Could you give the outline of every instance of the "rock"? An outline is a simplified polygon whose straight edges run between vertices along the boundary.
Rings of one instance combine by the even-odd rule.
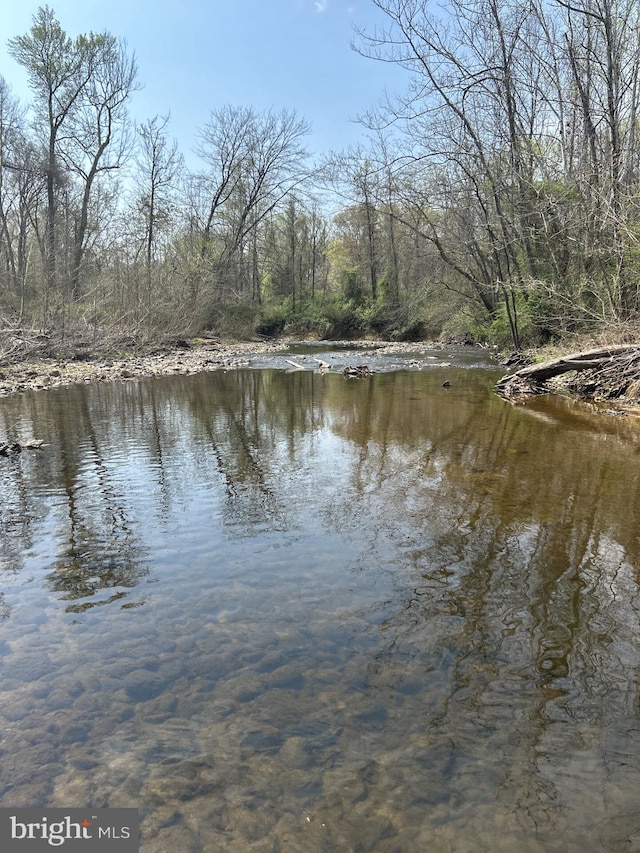
[[[150,840],[146,834],[141,832],[142,849],[152,850],[156,853],[191,853],[202,853],[203,848],[196,835],[196,834],[181,822],[176,825],[162,829]]]
[[[145,669],[137,669],[128,674],[125,680],[124,687],[126,693],[128,697],[136,702],[146,701],[159,695],[163,690],[165,686],[165,682],[163,678],[156,673],[150,671]]]
[[[297,769],[307,769],[313,765],[314,757],[310,751],[306,749],[307,741],[304,737],[294,736],[287,739],[280,750],[278,756],[288,770]]]
[[[148,837],[153,837],[162,829],[177,825],[183,819],[181,814],[172,804],[165,804],[150,812],[141,822],[141,835]]]
[[[254,731],[247,734],[241,742],[241,746],[249,748],[253,753],[259,753],[274,754],[278,752],[282,746],[283,742],[283,738],[280,733],[273,731],[269,732],[265,731]]]

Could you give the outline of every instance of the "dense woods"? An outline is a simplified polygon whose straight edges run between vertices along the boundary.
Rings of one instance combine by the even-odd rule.
[[[453,0],[443,7],[420,0],[372,0],[387,21],[380,30],[355,33],[354,44],[363,60],[395,63],[407,71],[405,95],[381,103],[362,118],[369,132],[366,146],[312,160],[306,149],[309,125],[295,110],[212,104],[209,118],[193,142],[199,168],[188,170],[171,134],[170,114],[140,119],[128,111],[140,77],[133,50],[108,32],[69,36],[49,7],[38,9],[29,32],[9,39],[10,54],[28,72],[32,97],[25,105],[13,95],[8,68],[0,79],[0,309],[4,328],[60,337],[79,334],[96,343],[115,333],[144,341],[163,334],[194,334],[206,329],[231,336],[288,332],[343,337],[373,334],[401,339],[444,336],[460,340],[487,340],[515,349],[578,332],[633,323],[640,308],[640,6],[633,0]]]

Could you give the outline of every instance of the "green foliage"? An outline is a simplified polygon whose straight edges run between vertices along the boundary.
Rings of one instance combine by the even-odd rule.
[[[491,331],[487,316],[482,314],[476,306],[467,305],[455,312],[443,325],[441,335],[443,339],[453,343],[466,344],[484,343],[490,341]]]
[[[355,267],[343,270],[342,274],[343,280],[342,284],[344,296],[344,300],[348,303],[354,306],[359,306],[364,304],[366,300],[366,292],[359,273]]]
[[[364,337],[378,337],[383,339],[400,341],[419,340],[437,337],[441,327],[429,323],[423,311],[388,303],[382,297],[374,302],[361,294],[358,301],[335,293],[317,301],[306,301],[302,306],[298,303],[294,313],[290,297],[265,307],[255,331],[263,335],[276,335],[284,332],[296,336],[311,336],[328,339],[356,339]]]
[[[538,345],[544,336],[548,340],[550,336],[543,334],[542,330],[546,328],[540,317],[536,313],[537,308],[541,305],[541,300],[534,298],[525,299],[522,293],[517,293],[515,303],[515,317],[517,324],[521,347],[529,347]],[[502,349],[513,349],[513,341],[508,317],[504,302],[500,302],[496,309],[489,331],[489,341]]]
[[[420,320],[416,320],[415,322],[406,324],[393,329],[387,336],[389,340],[401,342],[411,342],[427,340],[433,337],[428,333],[428,328],[424,321]]]
[[[268,306],[262,311],[255,329],[256,333],[262,336],[269,337],[276,337],[281,334],[284,330],[291,312],[291,300],[288,299],[278,304]]]
[[[287,324],[286,330],[293,334],[313,334],[321,338],[330,339],[356,339],[365,335],[366,328],[361,309],[351,301],[338,296],[332,296],[321,303],[311,303],[298,312]]]
[[[576,331],[579,325],[580,306],[576,300],[574,316],[570,318],[561,304],[556,304],[548,291],[534,286],[529,289],[526,305],[526,316],[530,322],[531,345],[545,344],[561,335]]]
[[[445,340],[461,343],[490,343],[504,350],[513,350],[513,338],[505,305],[502,300],[497,306],[492,316],[471,305],[465,305],[457,310],[443,325],[442,336]],[[553,307],[544,293],[532,289],[526,296],[521,293],[517,294],[515,302],[516,319],[521,347],[532,347],[547,343],[555,336],[551,323],[551,314]]]
[[[222,303],[217,302],[210,307],[205,324],[206,328],[218,334],[222,337],[241,340],[251,338],[259,322],[259,306],[251,300]]]

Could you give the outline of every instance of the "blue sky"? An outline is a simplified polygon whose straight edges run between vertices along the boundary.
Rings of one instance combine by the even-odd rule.
[[[126,40],[129,50],[136,52],[142,90],[136,93],[130,107],[136,121],[171,112],[170,134],[176,137],[189,162],[197,131],[206,121],[212,109],[228,104],[266,108],[293,108],[313,125],[307,146],[317,155],[359,144],[367,133],[354,119],[378,101],[385,89],[390,93],[402,90],[406,81],[402,72],[393,66],[363,58],[350,48],[354,25],[371,28],[385,20],[371,0],[186,0],[50,0],[49,4],[69,36],[105,30]],[[0,45],[0,72],[21,100],[29,100],[24,71],[6,54],[7,39],[29,32],[35,10],[46,3],[29,0],[15,3],[3,0]]]

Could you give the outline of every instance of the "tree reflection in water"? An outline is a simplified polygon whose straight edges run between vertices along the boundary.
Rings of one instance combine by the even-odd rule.
[[[356,382],[308,371],[242,370],[145,382],[65,389],[4,400],[5,432],[47,438],[48,449],[0,466],[3,577],[33,572],[77,619],[147,603],[149,583],[160,575],[174,586],[154,603],[194,658],[162,661],[172,685],[185,665],[190,669],[183,693],[202,683],[243,733],[236,753],[231,737],[225,758],[244,768],[247,749],[272,766],[313,726],[326,726],[326,754],[315,744],[313,772],[353,766],[364,816],[369,802],[397,797],[403,820],[448,805],[447,822],[464,833],[484,808],[488,820],[497,802],[543,845],[575,814],[588,814],[604,840],[616,838],[615,818],[632,810],[640,761],[637,716],[640,632],[638,587],[639,543],[633,507],[640,505],[639,432],[632,426],[563,400],[537,400],[520,410],[494,396],[494,373],[448,368],[451,387],[443,390],[441,371],[380,373]],[[277,690],[297,693],[281,720],[271,720],[262,701],[262,679],[279,677]],[[312,708],[332,707],[333,719],[296,719],[302,695]],[[193,618],[180,612],[191,583],[206,602]],[[313,683],[314,667],[330,668],[315,649],[318,638],[331,665],[332,683]],[[306,782],[317,804],[329,809],[334,793]],[[154,668],[142,686],[153,693],[159,678]],[[323,546],[335,564],[320,566]],[[324,574],[340,585],[337,592],[323,583]],[[272,643],[266,659],[255,645]],[[405,757],[406,765],[389,762],[389,755]],[[145,691],[137,684],[127,686],[132,696]]]

